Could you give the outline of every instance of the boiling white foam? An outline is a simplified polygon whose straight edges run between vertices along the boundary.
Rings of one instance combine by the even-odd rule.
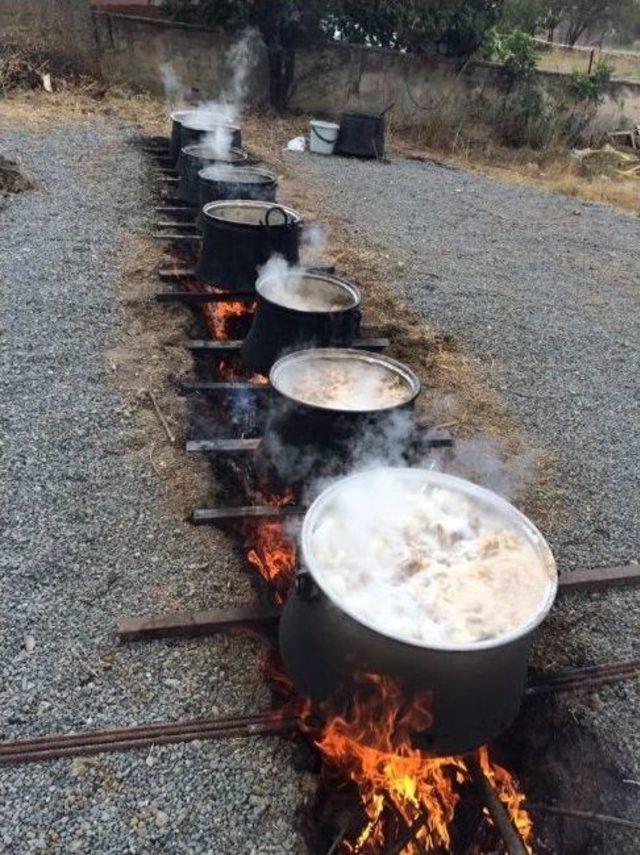
[[[383,365],[353,357],[332,358],[324,356],[304,359],[287,367],[277,378],[278,388],[285,394],[307,404],[347,411],[373,411],[401,404],[410,397],[411,391],[407,383],[399,374]]]
[[[319,580],[331,596],[349,612],[383,633],[424,644],[461,645],[496,639],[527,624],[538,613],[553,583],[549,572],[530,541],[501,516],[467,496],[448,489],[410,484],[388,469],[345,484],[326,509],[312,533],[311,548],[321,575]]]

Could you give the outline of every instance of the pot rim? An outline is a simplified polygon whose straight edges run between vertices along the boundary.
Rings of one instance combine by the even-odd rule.
[[[245,163],[248,158],[248,154],[242,149],[232,146],[229,150],[229,155],[225,157],[217,156],[212,156],[201,154],[201,150],[206,147],[203,143],[196,143],[183,147],[181,150],[182,154],[191,158],[212,164],[216,163],[231,165],[235,163]]]
[[[416,374],[407,365],[385,355],[352,348],[327,347],[325,348],[312,348],[295,351],[279,358],[273,365],[269,373],[269,383],[276,392],[299,407],[303,407],[325,413],[344,414],[352,416],[389,412],[412,404],[421,391],[421,383]],[[383,364],[385,368],[400,374],[410,387],[410,393],[405,400],[387,406],[361,410],[351,409],[346,410],[333,407],[309,403],[285,393],[278,385],[277,374],[286,369],[288,363],[319,357],[325,356],[335,359],[357,358],[361,362]]]
[[[319,317],[324,317],[328,315],[337,315],[357,309],[362,303],[362,294],[358,287],[346,280],[331,274],[304,270],[300,273],[292,271],[284,275],[284,279],[298,277],[307,278],[331,282],[342,287],[345,291],[349,291],[353,301],[350,305],[335,309],[321,310],[306,310],[285,305],[275,300],[263,292],[264,288],[274,279],[282,278],[274,274],[264,276],[260,276],[256,282],[256,292],[266,303],[299,315],[311,315]]]
[[[414,467],[379,467],[355,473],[340,479],[324,490],[309,507],[304,517],[301,533],[301,543],[303,564],[325,596],[331,601],[333,605],[358,623],[376,634],[419,649],[427,649],[453,653],[465,653],[500,648],[531,634],[545,619],[554,603],[558,588],[558,577],[555,559],[544,537],[531,521],[508,501],[492,491],[456,476]],[[546,593],[536,612],[528,622],[510,632],[492,639],[466,644],[440,644],[433,642],[423,642],[403,635],[386,632],[360,617],[337,600],[323,585],[322,576],[314,557],[311,542],[312,535],[318,520],[328,504],[345,485],[358,480],[366,480],[372,473],[385,471],[409,479],[451,488],[484,499],[511,518],[516,525],[521,528],[536,551],[549,577],[549,585]]]
[[[202,181],[211,182],[225,182],[226,178],[216,178],[210,177],[205,174],[209,169],[221,168],[219,164],[222,164],[222,168],[228,168],[228,174],[230,179],[237,178],[235,181],[231,180],[230,183],[242,184],[242,175],[249,173],[263,177],[267,180],[263,182],[255,182],[256,186],[263,186],[277,183],[277,176],[268,170],[258,167],[246,166],[234,167],[223,162],[216,164],[211,164],[206,166],[198,172],[198,176]],[[252,186],[255,183],[251,182]]]
[[[180,124],[190,130],[203,131],[203,132],[212,131],[219,127],[224,127],[233,132],[241,131],[240,126],[228,122],[202,119],[193,118],[190,123],[188,117],[197,115],[200,111],[197,109],[191,109],[189,110],[176,111],[170,114],[171,118],[182,115],[183,118],[174,119]]]
[[[225,208],[262,208],[266,214],[269,209],[276,208],[281,209],[291,218],[293,225],[300,225],[303,221],[301,215],[293,209],[275,202],[267,202],[260,200],[219,200],[213,202],[207,203],[202,210],[203,215],[211,219],[229,226],[253,229],[261,229],[266,227],[266,223],[252,223],[229,220],[215,216],[216,212]],[[286,224],[282,223],[276,223],[268,228],[281,228]],[[286,225],[292,225],[288,221]]]

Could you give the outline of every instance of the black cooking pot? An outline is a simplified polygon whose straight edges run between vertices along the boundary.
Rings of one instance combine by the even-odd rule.
[[[400,458],[405,442],[408,450],[413,437],[412,411],[420,389],[420,380],[407,366],[384,355],[346,348],[318,348],[295,352],[281,358],[273,366],[269,375],[271,390],[264,432],[256,460],[263,475],[275,486],[286,484],[301,492],[312,482],[322,477],[335,477],[353,464],[354,459],[377,445],[383,436],[393,435],[394,450]],[[333,396],[329,388],[332,373],[339,384],[346,377],[339,397]],[[390,384],[396,390],[392,400],[382,396],[383,383]],[[357,387],[368,392],[361,401],[355,396]]]
[[[207,133],[213,133],[220,127],[225,127],[230,137],[231,146],[235,148],[242,148],[242,135],[239,127],[215,120],[215,116],[209,115],[198,110],[181,110],[171,113],[172,126],[170,148],[170,155],[174,164],[177,164],[181,150],[185,146],[198,143]]]
[[[170,156],[173,164],[176,165],[181,149],[183,146],[181,135],[182,127],[181,122],[189,116],[192,111],[174,111],[170,116],[172,123],[170,143]]]
[[[251,167],[230,167],[219,164],[214,164],[201,170],[198,175],[199,195],[199,206],[203,207],[210,202],[229,199],[252,200],[260,200],[268,202],[276,202],[277,178],[273,173],[263,169]]]
[[[362,472],[336,482],[318,497],[305,516],[302,532],[302,553],[303,569],[299,572],[296,589],[289,597],[280,620],[280,650],[287,671],[298,691],[320,701],[332,698],[338,703],[353,696],[356,674],[374,673],[390,677],[402,687],[408,697],[428,692],[433,723],[429,729],[417,735],[414,744],[424,750],[443,755],[467,753],[496,738],[514,719],[520,707],[526,685],[529,654],[535,631],[550,609],[557,591],[557,576],[553,558],[542,536],[524,516],[498,496],[461,479],[425,470],[405,469],[392,471],[434,486],[458,490],[489,505],[509,520],[514,530],[531,543],[550,579],[548,595],[529,623],[501,638],[467,645],[422,644],[384,633],[344,608],[323,583],[322,570],[313,554],[312,535],[337,494],[358,479],[365,479],[373,473]]]
[[[195,269],[195,275],[199,281],[225,288],[254,291],[259,267],[263,267],[272,255],[280,254],[291,264],[297,264],[299,256],[299,246],[303,222],[301,216],[293,209],[261,201],[246,201],[228,200],[206,204],[198,219],[198,226],[203,236],[201,253]]]
[[[244,340],[241,351],[242,361],[251,371],[267,375],[278,358],[286,353],[307,348],[350,345],[359,334],[361,294],[354,285],[337,277],[322,273],[301,272],[266,276],[256,282],[256,308],[250,332]]]
[[[384,115],[356,112],[345,112],[341,117],[340,128],[335,149],[336,153],[366,158],[383,158],[385,142],[385,122]]]
[[[233,167],[246,163],[248,156],[245,152],[239,149],[231,149],[227,154],[221,154],[214,148],[204,143],[187,146],[182,149],[178,163],[179,181],[176,193],[178,198],[193,205],[198,205],[200,200],[199,183],[199,174],[203,167],[217,164],[221,164]]]

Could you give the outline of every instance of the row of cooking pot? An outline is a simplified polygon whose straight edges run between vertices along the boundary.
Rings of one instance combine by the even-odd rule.
[[[303,227],[302,217],[291,208],[275,204],[278,178],[268,170],[247,165],[247,155],[241,148],[241,132],[238,127],[226,126],[227,137],[234,144],[228,153],[221,153],[217,147],[206,142],[207,136],[221,126],[212,118],[197,111],[185,111],[172,114],[171,161],[177,165],[179,180],[176,194],[179,199],[199,209],[197,224],[204,238],[194,273],[199,281],[229,289],[253,291],[260,268],[274,255],[281,255],[291,266],[298,263]]]
[[[269,172],[246,167],[239,128],[232,128],[234,147],[226,164],[221,165],[198,139],[213,128],[184,114],[173,114],[171,154],[179,162],[182,198],[202,208],[198,222],[204,238],[196,273],[199,280],[226,288],[256,290],[256,310],[251,329],[242,346],[242,360],[249,369],[270,376],[271,398],[259,458],[288,484],[307,483],[314,477],[348,471],[355,438],[367,431],[385,432],[385,421],[401,411],[411,411],[421,386],[411,370],[390,358],[349,348],[359,334],[361,295],[356,287],[337,277],[311,271],[258,278],[258,270],[277,252],[291,264],[298,263],[302,218],[292,209],[274,204],[277,181]],[[322,570],[314,559],[309,541],[332,497],[349,478],[337,482],[318,498],[305,517],[302,539],[304,567],[296,590],[288,599],[280,624],[280,646],[285,665],[298,690],[321,699],[352,691],[354,674],[369,672],[384,673],[399,681],[409,692],[429,690],[433,725],[418,738],[423,747],[436,753],[458,753],[470,750],[498,735],[514,717],[523,697],[533,633],[552,604],[556,588],[551,584],[548,597],[531,623],[500,642],[461,648],[417,644],[376,631],[352,614],[323,589]],[[364,376],[370,370],[386,375],[405,390],[394,403],[356,408],[311,398],[305,391],[309,376],[324,363],[331,363],[339,374],[342,366],[361,366]],[[482,499],[497,503],[522,535],[530,538],[553,574],[553,560],[541,537],[524,517],[497,497],[463,481],[454,486],[446,475],[406,469],[409,477],[483,494]]]

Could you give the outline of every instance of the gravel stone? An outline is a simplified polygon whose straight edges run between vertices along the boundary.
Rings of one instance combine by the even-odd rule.
[[[390,284],[429,325],[456,335],[462,348],[490,369],[492,381],[534,442],[557,451],[559,483],[566,488],[565,515],[549,535],[560,569],[614,565],[640,559],[640,516],[637,503],[640,477],[640,315],[638,219],[611,208],[489,179],[473,172],[408,160],[381,163],[344,158],[286,154],[297,178],[322,188],[328,208],[342,220],[355,242],[362,233],[398,261],[398,280]],[[557,701],[569,722],[579,723],[587,737],[575,752],[593,744],[593,756],[574,756],[575,768],[598,769],[585,808],[636,818],[640,813],[640,786],[626,785],[626,797],[611,803],[606,781],[640,780],[640,733],[636,723],[640,702],[640,678],[594,692],[564,696]],[[640,614],[640,590],[634,589],[560,596],[535,645],[533,664],[548,668],[578,667],[640,656],[637,627]],[[601,845],[594,843],[587,851],[602,854],[640,852],[640,834],[606,827]],[[558,772],[532,745],[530,762],[536,779],[554,781]],[[553,734],[560,756],[570,757],[573,745],[565,746],[563,733]],[[570,785],[563,802],[576,807]],[[612,761],[605,769],[593,760],[604,756]]]
[[[95,119],[39,128],[3,127],[2,154],[20,159],[38,181],[37,188],[9,199],[0,209],[0,319],[2,432],[5,472],[0,484],[3,540],[0,558],[2,644],[0,648],[0,739],[213,715],[260,712],[270,703],[260,672],[260,642],[244,638],[217,638],[118,646],[115,617],[185,608],[213,607],[250,601],[250,586],[222,533],[209,555],[188,525],[175,517],[149,464],[132,442],[137,417],[114,392],[104,354],[119,326],[116,255],[132,234],[151,233],[152,207],[150,170],[135,145],[135,130],[114,120]],[[291,744],[277,738],[250,739],[192,744],[6,768],[0,772],[0,852],[95,852],[276,853],[305,851],[295,825],[295,813],[313,785],[313,778],[293,772]],[[257,783],[264,787],[265,809],[249,809],[245,799]],[[203,592],[203,567],[211,583]]]

